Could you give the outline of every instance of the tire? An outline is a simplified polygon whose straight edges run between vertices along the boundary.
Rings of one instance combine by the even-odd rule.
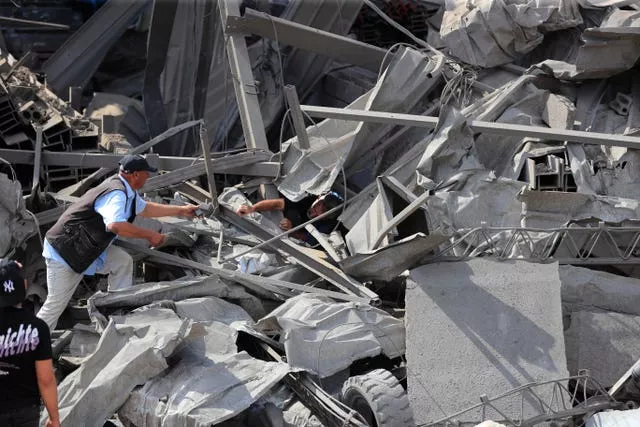
[[[411,427],[415,426],[411,409],[406,391],[392,373],[383,369],[376,369],[364,375],[351,377],[344,382],[341,393],[341,401],[361,415],[370,427]]]

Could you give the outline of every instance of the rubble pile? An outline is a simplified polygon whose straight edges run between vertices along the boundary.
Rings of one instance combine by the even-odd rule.
[[[136,284],[127,290],[108,292],[105,276],[85,276],[53,334],[62,425],[187,426],[526,426],[541,425],[609,426],[638,425],[640,400],[640,66],[640,3],[626,0],[422,0],[144,1],[108,0],[78,7],[62,2],[33,2],[9,9],[0,6],[0,168],[1,216],[0,252],[25,264],[30,306],[37,311],[48,294],[41,238],[73,201],[114,173],[123,154],[143,154],[158,171],[139,192],[150,201],[201,205],[197,219],[136,217],[135,224],[166,234],[163,246],[151,248],[145,240],[118,238],[114,243],[134,256]],[[256,209],[260,202],[282,198],[282,209]],[[49,44],[37,44],[44,34],[52,34]],[[316,215],[319,200],[326,210]]]

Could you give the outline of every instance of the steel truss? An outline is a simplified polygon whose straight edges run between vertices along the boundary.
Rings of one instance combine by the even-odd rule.
[[[524,385],[496,397],[489,398],[485,395],[480,397],[481,402],[455,414],[432,423],[420,425],[426,427],[449,427],[470,426],[485,421],[490,420],[514,427],[530,427],[544,423],[555,422],[551,425],[579,427],[583,426],[590,415],[601,410],[620,408],[624,405],[611,397],[601,385],[590,376],[589,372],[585,370],[580,372],[577,376],[543,382],[536,382]],[[535,415],[525,417],[525,406],[529,415],[533,409]],[[507,412],[514,412],[515,407],[517,415],[508,415]]]
[[[558,262],[562,264],[591,265],[622,264],[640,264],[640,227],[615,227],[600,223],[592,227],[576,226],[548,229],[525,228],[485,227],[457,231],[450,244],[441,248],[439,252],[427,258],[426,262],[463,260],[473,257],[485,256],[497,258],[499,260],[526,260],[536,262]]]

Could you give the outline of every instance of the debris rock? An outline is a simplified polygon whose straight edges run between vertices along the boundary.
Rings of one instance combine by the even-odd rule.
[[[481,259],[474,259],[467,262],[429,264],[412,270],[406,293],[408,391],[417,424],[434,422],[476,403],[479,397],[489,391],[495,396],[529,382],[548,380],[567,376],[560,298],[560,283],[556,265],[539,265],[518,261],[499,262]],[[537,403],[524,399],[524,418],[537,414],[533,409]],[[520,417],[520,400],[515,398],[506,415]],[[464,422],[472,422],[477,420],[459,419]]]
[[[580,310],[571,314],[569,327],[565,332],[565,339],[567,351],[567,365],[570,372],[575,375],[580,369],[589,369],[593,377],[605,387],[613,385],[640,356],[640,317],[612,312],[600,312]]]

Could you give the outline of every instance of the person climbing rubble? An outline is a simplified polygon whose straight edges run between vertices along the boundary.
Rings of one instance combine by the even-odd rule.
[[[146,239],[154,248],[164,243],[165,235],[152,230],[139,227],[132,224],[137,215],[149,218],[169,216],[194,217],[198,207],[193,205],[173,206],[145,201],[135,192],[143,187],[151,172],[156,172],[142,155],[127,155],[120,162],[119,173],[107,179],[96,187],[88,191],[68,208],[46,235],[43,252],[47,269],[47,281],[48,295],[37,316],[43,320],[53,329],[84,275],[108,274],[108,291],[125,289],[133,285],[133,261],[130,255],[122,249],[111,245],[117,236]]]
[[[312,219],[317,217],[342,204],[344,200],[341,195],[333,191],[322,194],[316,198],[310,197],[305,198],[298,202],[292,202],[285,198],[263,200],[251,205],[243,205],[238,208],[236,213],[242,217],[255,212],[278,211],[282,211],[284,216],[279,225],[282,230],[287,231]],[[325,234],[329,234],[340,226],[336,218],[338,214],[318,220],[313,224],[318,231]],[[302,229],[292,233],[291,236],[307,243],[313,246],[318,244],[317,240],[306,230]]]
[[[0,426],[38,427],[40,417],[40,399],[41,397],[48,412],[47,427],[60,427],[59,420],[57,386],[52,363],[52,351],[49,330],[45,322],[35,317],[33,313],[21,307],[26,295],[27,282],[22,276],[22,266],[18,262],[10,260],[1,260],[0,265]]]

